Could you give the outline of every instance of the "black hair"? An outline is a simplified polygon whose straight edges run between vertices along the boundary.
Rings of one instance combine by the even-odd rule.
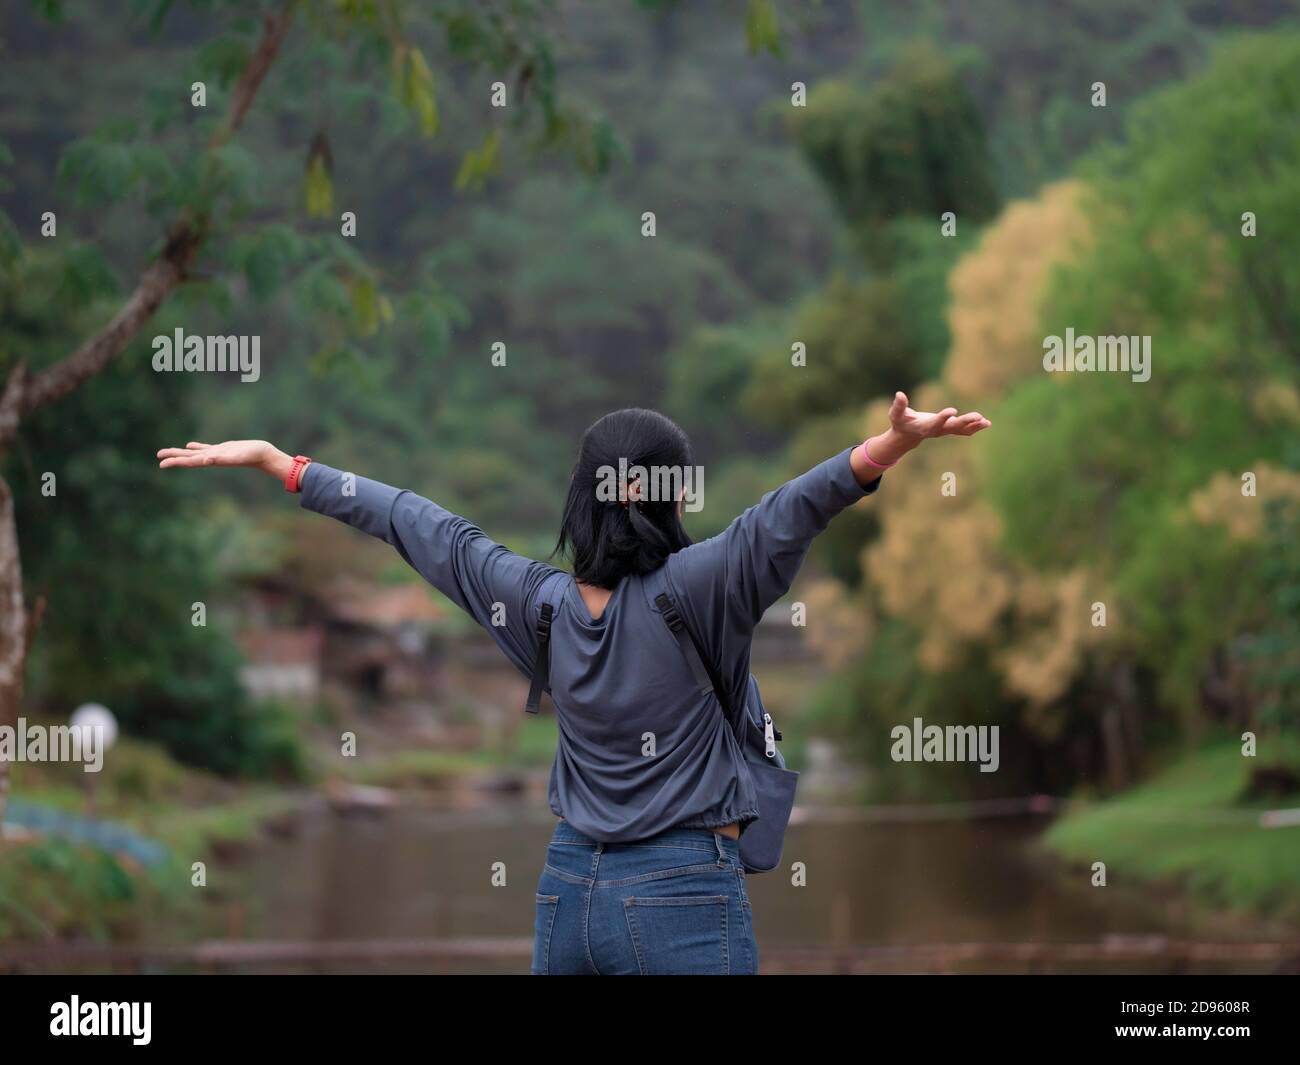
[[[610,470],[619,471],[621,459],[626,467],[671,467],[684,472],[693,464],[689,438],[672,420],[657,412],[637,407],[610,412],[584,431],[570,481],[559,537],[554,554],[565,554],[571,559],[576,580],[611,590],[628,574],[646,574],[658,568],[672,553],[692,543],[679,521],[677,499],[641,499],[624,504],[607,491],[597,494],[601,483],[609,484]]]

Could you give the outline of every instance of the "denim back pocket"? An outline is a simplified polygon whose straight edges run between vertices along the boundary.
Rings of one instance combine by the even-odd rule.
[[[728,975],[730,968],[728,926],[728,898],[725,894],[695,896],[631,897],[624,900],[625,914],[640,971],[644,975]]]

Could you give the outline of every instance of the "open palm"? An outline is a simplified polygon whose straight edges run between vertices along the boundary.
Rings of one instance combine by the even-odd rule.
[[[907,396],[901,391],[896,393],[889,412],[890,421],[895,430],[904,436],[918,440],[949,435],[970,436],[990,426],[991,422],[980,413],[974,412],[959,415],[956,408],[948,407],[936,413],[919,412],[909,407]]]
[[[185,467],[221,466],[262,468],[272,445],[262,440],[235,440],[213,445],[190,441],[184,448],[164,448],[157,452],[160,468]]]

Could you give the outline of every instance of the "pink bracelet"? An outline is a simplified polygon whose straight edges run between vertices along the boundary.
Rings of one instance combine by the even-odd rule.
[[[897,464],[898,459],[893,463],[885,464],[881,464],[872,459],[867,449],[867,441],[864,440],[861,446],[862,453],[868,465],[874,468],[884,470],[888,469]]]

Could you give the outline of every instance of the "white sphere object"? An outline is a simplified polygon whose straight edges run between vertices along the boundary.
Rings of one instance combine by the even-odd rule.
[[[70,724],[75,729],[99,729],[103,750],[111,747],[115,742],[118,732],[118,725],[115,717],[107,707],[96,703],[87,703],[77,708],[71,715]],[[83,742],[90,737],[83,736]]]

